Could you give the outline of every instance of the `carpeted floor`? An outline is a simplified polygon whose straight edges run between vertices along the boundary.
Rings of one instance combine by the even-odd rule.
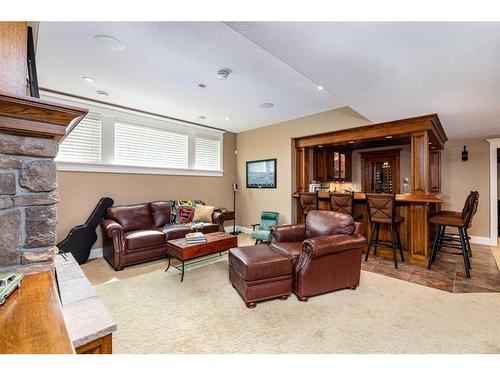
[[[113,336],[114,353],[500,353],[500,295],[496,293],[478,294],[454,294],[368,272],[362,271],[360,287],[356,291],[344,290],[313,298],[302,304],[293,296],[286,301],[277,300],[260,304],[254,309],[247,309],[239,296],[228,281],[228,265],[225,256],[187,269],[184,282],[180,283],[179,272],[172,268],[167,272],[163,272],[167,262],[163,260],[127,268],[120,272],[114,272],[102,258],[84,264],[83,269],[118,323],[118,330]]]

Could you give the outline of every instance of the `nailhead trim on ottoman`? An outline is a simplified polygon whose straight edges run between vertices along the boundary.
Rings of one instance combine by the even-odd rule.
[[[292,271],[293,265],[290,258],[262,245],[231,249],[229,253],[229,277],[230,281],[245,302],[248,308],[254,308],[257,302],[278,298],[283,299],[287,299],[292,292]],[[255,272],[255,267],[266,267],[265,278],[260,279],[252,276],[259,274],[258,272],[247,273],[242,267],[250,266]],[[270,269],[268,263],[276,267],[275,275]],[[242,273],[250,275],[246,280]],[[265,262],[269,258],[269,263]],[[248,278],[253,278],[253,280],[248,280]]]

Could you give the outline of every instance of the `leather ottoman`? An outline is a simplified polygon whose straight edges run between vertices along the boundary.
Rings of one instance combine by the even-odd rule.
[[[229,279],[233,286],[239,293],[245,302],[248,308],[254,308],[257,302],[277,298],[286,300],[292,292],[292,272],[293,266],[291,258],[272,249],[268,245],[263,244],[259,245],[233,248],[229,250]]]

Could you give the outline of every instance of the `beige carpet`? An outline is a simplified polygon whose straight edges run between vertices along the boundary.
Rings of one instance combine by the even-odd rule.
[[[117,321],[119,329],[113,336],[114,353],[500,353],[500,294],[453,294],[368,272],[362,272],[360,287],[355,291],[345,290],[313,298],[302,304],[293,296],[286,301],[277,300],[259,304],[256,309],[248,310],[228,281],[228,266],[225,256],[214,263],[200,267],[190,267],[182,284],[178,272],[174,269],[164,272],[166,261],[157,261],[115,272],[101,258],[90,262],[82,267]]]

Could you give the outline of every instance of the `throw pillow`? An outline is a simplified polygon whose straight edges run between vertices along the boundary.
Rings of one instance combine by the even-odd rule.
[[[198,222],[211,223],[212,221],[212,214],[214,210],[214,206],[209,206],[199,205],[195,207],[193,222]]]
[[[202,200],[192,200],[192,205],[196,207],[196,206],[201,205],[205,205],[205,202]]]
[[[178,206],[177,209],[177,215],[176,222],[180,224],[190,223],[192,221],[193,215],[193,211],[194,211],[193,207],[189,206]]]
[[[190,200],[177,200],[176,205],[179,206],[192,206],[192,201]]]

